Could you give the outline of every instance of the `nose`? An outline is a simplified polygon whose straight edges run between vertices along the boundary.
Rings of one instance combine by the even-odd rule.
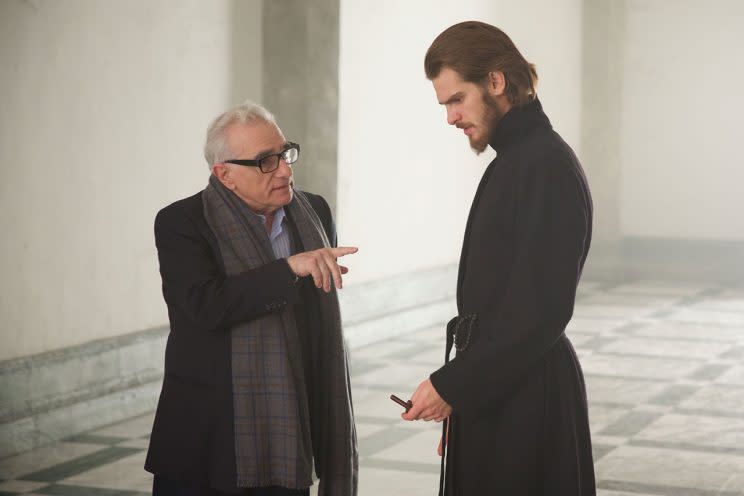
[[[283,158],[280,158],[278,167],[276,171],[275,170],[275,175],[282,177],[292,177],[293,171],[291,165],[286,162]]]
[[[449,125],[455,125],[461,118],[460,113],[455,110],[452,108],[447,108],[447,121]]]

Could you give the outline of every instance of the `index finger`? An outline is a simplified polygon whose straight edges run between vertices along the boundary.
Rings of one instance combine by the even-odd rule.
[[[355,253],[359,250],[358,249],[357,247],[339,247],[335,248],[331,248],[331,252],[333,256],[337,258],[346,255]]]

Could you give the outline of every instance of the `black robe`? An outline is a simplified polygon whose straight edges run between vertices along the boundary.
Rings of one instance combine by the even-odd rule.
[[[583,170],[571,148],[555,133],[538,100],[511,109],[494,127],[489,143],[498,153],[483,175],[471,208],[460,260],[457,293],[459,315],[478,315],[468,347],[430,376],[435,389],[453,408],[447,457],[447,496],[479,496],[484,494],[585,496],[596,494],[584,379],[576,354],[564,331],[573,313],[576,288],[590,244],[592,224],[592,202]]]

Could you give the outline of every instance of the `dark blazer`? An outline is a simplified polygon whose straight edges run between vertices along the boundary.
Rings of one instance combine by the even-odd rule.
[[[458,352],[455,359],[430,376],[435,389],[453,408],[448,461],[449,494],[468,496],[488,492],[521,495],[554,494],[580,496],[594,496],[595,487],[585,388],[580,364],[564,331],[572,315],[576,289],[589,248],[592,231],[592,202],[581,165],[571,149],[552,128],[538,101],[511,109],[497,124],[489,142],[498,154],[484,174],[476,194],[466,228],[459,269],[457,299],[460,315],[477,315],[478,320],[467,348]]]
[[[165,355],[165,372],[145,465],[145,470],[172,480],[193,481],[227,492],[235,491],[236,473],[234,447],[233,408],[231,376],[231,326],[282,309],[287,305],[296,305],[298,326],[305,328],[300,334],[309,333],[317,322],[315,308],[316,294],[311,278],[302,278],[297,282],[284,258],[238,275],[226,276],[217,240],[204,219],[201,192],[163,208],[155,218],[155,240],[158,252],[163,293],[168,309],[170,326]],[[322,197],[305,193],[321,220],[331,245],[336,245],[335,228],[328,205]],[[303,251],[294,222],[288,214],[287,218],[295,252]]]

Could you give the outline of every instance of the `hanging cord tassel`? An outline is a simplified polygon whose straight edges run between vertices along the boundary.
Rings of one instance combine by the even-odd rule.
[[[441,456],[440,479],[439,496],[445,496],[446,492],[446,486],[445,488],[446,478],[446,462],[448,437],[449,417],[443,421],[442,437],[441,439],[442,451]]]
[[[442,435],[441,439],[442,449],[440,472],[440,479],[439,496],[446,496],[446,485],[448,434],[450,424],[452,417],[443,420]],[[455,333],[461,318],[455,317],[448,322],[446,329],[446,341],[445,364],[450,361],[450,355],[455,339]]]
[[[450,361],[450,356],[453,345],[460,352],[464,352],[470,345],[474,326],[477,320],[477,314],[469,314],[471,315],[457,316],[449,321],[446,328],[446,341],[445,364]],[[440,472],[440,483],[439,496],[446,496],[446,477],[447,471],[448,435],[453,423],[455,419],[454,414],[443,421],[442,435],[441,440],[442,448],[442,452]]]

